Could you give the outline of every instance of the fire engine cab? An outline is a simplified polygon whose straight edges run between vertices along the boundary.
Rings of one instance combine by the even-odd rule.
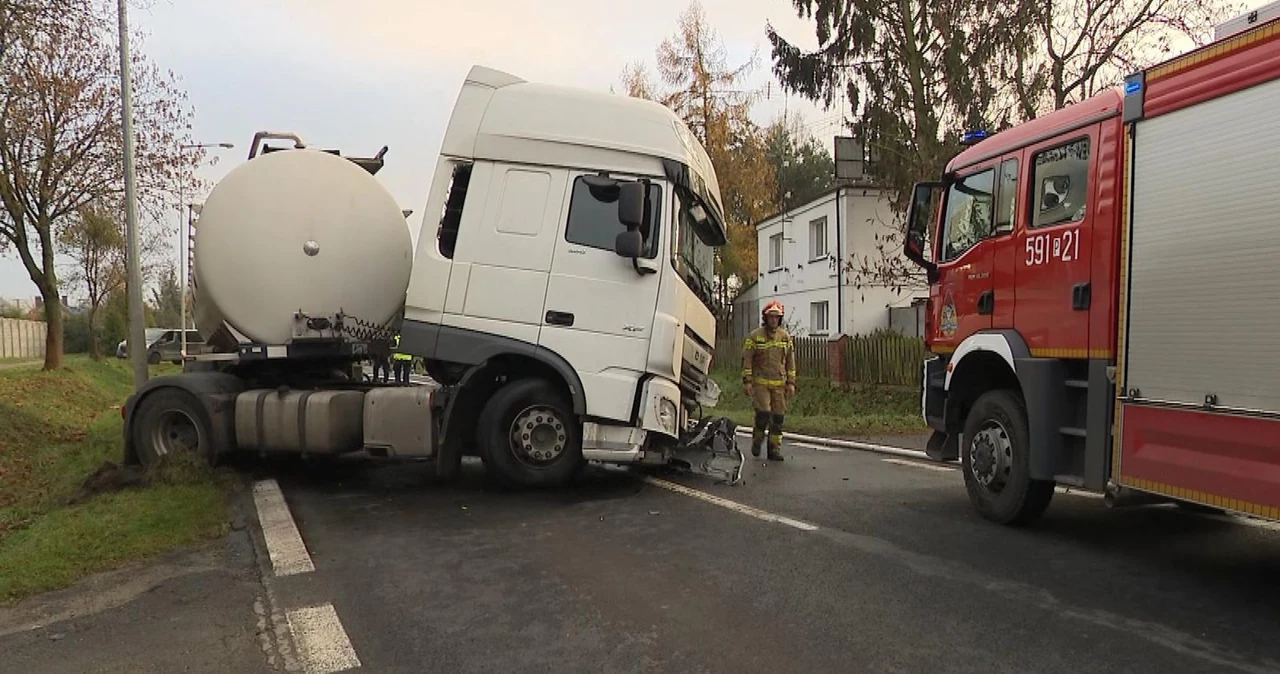
[[[1280,520],[1280,20],[1255,25],[1126,79],[1124,86],[980,140],[951,159],[940,181],[916,184],[910,208],[904,254],[926,270],[930,284],[922,403],[925,420],[935,430],[928,452],[936,461],[961,459],[968,495],[981,516],[1005,524],[1028,524],[1046,509],[1058,485],[1104,493],[1111,504],[1164,501]]]

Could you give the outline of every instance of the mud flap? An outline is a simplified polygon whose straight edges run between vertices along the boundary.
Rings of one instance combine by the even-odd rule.
[[[730,485],[736,485],[741,481],[743,468],[746,462],[745,456],[738,446],[736,436],[736,425],[725,416],[703,420],[686,430],[682,435],[679,443],[670,456],[670,465],[685,472],[712,477]]]

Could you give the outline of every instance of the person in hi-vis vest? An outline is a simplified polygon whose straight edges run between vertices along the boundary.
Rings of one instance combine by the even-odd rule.
[[[793,340],[781,324],[785,311],[783,303],[771,299],[762,310],[762,327],[755,329],[746,339],[743,350],[743,381],[746,394],[751,399],[755,413],[752,450],[754,456],[759,457],[767,434],[768,460],[784,461],[781,451],[782,429],[788,396],[794,395],[796,384],[796,361]]]
[[[398,333],[394,338],[392,356],[394,377],[397,384],[408,385],[412,359],[412,355],[400,351],[400,336]]]

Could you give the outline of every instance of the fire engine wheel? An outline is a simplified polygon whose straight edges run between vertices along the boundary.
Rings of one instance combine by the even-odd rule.
[[[988,520],[1009,525],[1024,525],[1037,519],[1048,506],[1054,492],[1055,482],[1029,479],[1029,436],[1024,403],[1017,394],[1009,391],[993,391],[981,395],[971,409],[965,423],[962,452],[962,462],[966,488],[971,501],[980,515]]]
[[[162,388],[147,395],[141,400],[131,422],[132,439],[138,460],[145,467],[149,467],[169,455],[190,452],[194,452],[212,462],[215,455],[212,446],[210,427],[205,410],[195,398],[184,391],[173,388]]]
[[[570,406],[559,391],[548,382],[537,379],[523,379],[509,383],[492,396],[481,412],[477,433],[485,468],[499,481],[513,486],[528,487],[549,487],[562,485],[570,481],[583,462],[579,428]]]

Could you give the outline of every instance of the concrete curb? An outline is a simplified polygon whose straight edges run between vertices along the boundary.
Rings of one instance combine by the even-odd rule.
[[[925,452],[921,451],[870,443],[835,439],[785,432],[783,436],[785,440],[816,445],[824,447],[854,451],[860,451],[918,459],[927,459]],[[737,434],[746,437],[750,437],[750,432],[738,427]]]

